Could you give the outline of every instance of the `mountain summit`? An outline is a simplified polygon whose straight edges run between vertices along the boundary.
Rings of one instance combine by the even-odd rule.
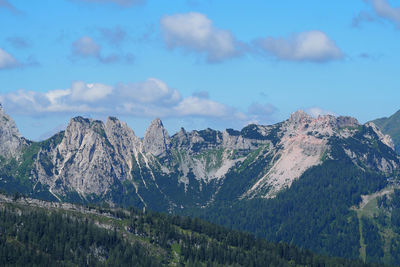
[[[31,182],[32,188],[25,189],[33,194],[39,190],[45,190],[57,200],[89,202],[94,201],[106,201],[112,204],[124,203],[150,207],[162,210],[172,210],[186,207],[207,205],[220,198],[239,199],[260,198],[272,198],[302,176],[305,171],[330,159],[337,159],[344,156],[358,166],[385,173],[389,173],[397,169],[400,161],[390,146],[390,137],[384,135],[372,124],[360,125],[356,119],[349,117],[336,117],[329,115],[313,118],[303,111],[294,112],[287,121],[267,126],[251,124],[239,131],[228,129],[222,132],[210,129],[188,132],[182,129],[171,137],[168,133],[160,119],[155,119],[147,129],[143,139],[138,138],[128,126],[114,117],[108,118],[106,122],[80,117],[72,118],[66,130],[45,141],[38,143],[27,143],[20,136],[12,119],[1,110],[1,127],[2,153],[6,158],[19,157],[20,168],[24,168],[23,172],[18,172],[19,179]],[[381,149],[375,149],[377,143]]]

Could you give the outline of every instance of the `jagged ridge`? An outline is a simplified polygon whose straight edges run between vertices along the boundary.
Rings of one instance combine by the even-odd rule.
[[[230,197],[236,199],[263,197],[271,198],[283,189],[288,187],[310,167],[320,164],[325,160],[346,157],[361,169],[369,169],[389,174],[399,168],[399,158],[394,152],[390,137],[383,135],[372,122],[361,126],[356,119],[349,117],[320,116],[313,118],[301,110],[292,114],[288,120],[274,125],[265,126],[252,124],[239,131],[228,129],[224,131],[217,131],[210,129],[188,132],[183,128],[171,137],[159,119],[155,119],[146,131],[144,138],[140,139],[126,124],[113,117],[108,118],[106,122],[78,117],[72,118],[63,135],[44,145],[36,145],[37,150],[31,150],[33,163],[26,171],[26,178],[33,184],[33,189],[44,186],[53,197],[61,201],[98,202],[104,201],[114,204],[148,206],[158,210],[170,210],[196,206],[208,205],[228,188],[235,188],[236,183],[240,185]],[[14,156],[9,145],[5,144],[1,148],[7,156],[18,158],[18,153]],[[10,129],[18,136],[13,125],[3,124],[0,133],[9,133],[3,129]],[[19,137],[20,142],[12,143],[23,147],[24,139]],[[248,178],[244,173],[250,169],[253,170]],[[0,138],[9,138],[11,134],[4,134]],[[342,155],[337,151],[337,147],[341,147]],[[231,183],[232,179],[240,182]]]

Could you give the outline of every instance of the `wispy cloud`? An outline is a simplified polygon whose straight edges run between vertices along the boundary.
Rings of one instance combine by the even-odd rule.
[[[376,15],[393,23],[398,27],[400,27],[400,7],[394,7],[389,4],[388,1],[384,0],[364,0],[368,3],[371,4],[373,9],[376,14]]]
[[[146,0],[74,0],[77,1],[91,3],[110,3],[118,5],[122,7],[130,7],[144,4],[145,2],[146,4]]]
[[[15,6],[11,4],[8,0],[0,0],[0,8],[4,8],[9,10],[10,11],[15,14],[19,14],[20,12],[19,10],[15,8]]]
[[[360,11],[357,16],[353,18],[352,25],[354,27],[358,27],[364,22],[374,22],[376,21],[376,17],[369,13],[365,11]]]
[[[344,54],[334,41],[327,36],[323,31],[307,31],[305,32],[297,33],[286,39],[282,38],[269,37],[257,39],[253,42],[256,49],[261,53],[279,60],[303,62],[314,62],[321,63],[336,60],[344,59]]]
[[[125,30],[123,30],[121,26],[118,25],[113,28],[100,28],[99,30],[104,40],[105,39],[110,45],[119,47],[124,40],[125,40],[127,35]]]
[[[258,102],[253,102],[248,108],[248,113],[247,113],[252,122],[262,124],[270,124],[274,114],[276,113],[277,109],[274,105],[270,104],[271,103],[262,104]]]
[[[89,36],[83,36],[72,43],[71,47],[72,55],[72,59],[88,59],[92,58],[97,60],[101,63],[108,64],[112,63],[121,62],[129,64],[133,63],[134,59],[133,55],[129,53],[125,54],[119,53],[113,53],[105,56],[102,52],[102,47],[97,43]]]
[[[166,45],[171,49],[177,48],[181,48],[188,52],[192,52],[206,55],[207,62],[212,63],[220,62],[238,56],[242,54],[241,45],[232,34],[230,31],[216,28],[208,17],[203,14],[194,12],[180,14],[166,15],[160,20],[161,27]]]
[[[332,111],[323,109],[319,107],[312,107],[307,109],[306,108],[306,112],[312,116],[315,117],[326,115],[332,115],[336,116],[337,115],[333,112]]]
[[[23,49],[27,48],[31,46],[30,42],[26,39],[25,38],[14,36],[16,37],[10,37],[5,40],[15,48],[19,49]]]

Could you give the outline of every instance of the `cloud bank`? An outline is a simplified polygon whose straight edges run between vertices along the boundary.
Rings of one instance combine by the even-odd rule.
[[[244,125],[250,122],[270,123],[276,109],[271,104],[263,105],[254,102],[249,108],[247,113],[242,112],[235,108],[210,99],[207,92],[200,92],[184,98],[179,91],[170,87],[164,82],[155,78],[149,78],[144,81],[133,83],[121,83],[114,85],[110,85],[99,83],[88,83],[81,81],[76,81],[71,84],[70,88],[50,90],[46,92],[41,92],[22,90],[0,94],[0,101],[8,111],[13,114],[35,117],[60,115],[119,116],[132,116],[138,118],[198,118],[216,121],[228,121],[233,122],[237,125]]]
[[[41,92],[22,90],[0,94],[0,100],[9,111],[15,114],[28,115],[43,115],[57,113],[75,114],[76,113],[85,113],[109,115],[130,115],[142,117],[179,117],[186,116],[227,117],[232,115],[233,108],[227,106],[212,100],[195,96],[183,98],[179,91],[170,87],[164,82],[155,78],[150,78],[145,81],[134,83],[121,83],[114,86],[98,83],[86,83],[82,81],[77,81],[72,83],[70,88],[52,90],[45,92]]]
[[[253,43],[256,49],[263,54],[270,56],[279,60],[303,62],[311,62],[322,63],[330,61],[343,59],[344,55],[338,46],[322,31],[308,31],[295,34],[289,38],[280,38],[268,37],[255,40]]]

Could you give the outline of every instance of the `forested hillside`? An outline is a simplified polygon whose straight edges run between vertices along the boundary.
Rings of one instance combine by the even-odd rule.
[[[348,161],[327,161],[321,165],[314,167],[309,170],[287,190],[280,193],[273,199],[254,199],[243,201],[231,201],[221,200],[216,202],[207,209],[199,209],[191,214],[195,216],[200,216],[205,219],[232,228],[248,231],[268,240],[278,242],[285,242],[310,249],[316,252],[329,255],[356,259],[361,258],[370,262],[383,262],[396,265],[400,263],[398,256],[400,252],[399,248],[400,240],[398,226],[393,228],[395,232],[389,238],[385,233],[385,229],[391,229],[390,217],[395,226],[397,222],[397,209],[385,204],[380,204],[387,208],[385,213],[389,219],[388,223],[381,223],[379,232],[375,222],[379,212],[367,216],[355,209],[362,200],[362,196],[371,194],[377,191],[398,185],[387,182],[386,178],[377,173],[371,172],[365,172],[353,165]],[[391,203],[396,207],[396,198],[389,197],[382,200],[391,199]]]
[[[308,251],[283,244],[273,244],[261,239],[254,238],[251,234],[230,230],[201,220],[150,212],[143,212],[133,208],[129,210],[77,206],[68,204],[58,204],[21,198],[16,194],[13,200],[1,195],[0,216],[0,265],[5,266],[162,266],[166,265],[173,266],[374,266],[360,262],[316,255]]]

